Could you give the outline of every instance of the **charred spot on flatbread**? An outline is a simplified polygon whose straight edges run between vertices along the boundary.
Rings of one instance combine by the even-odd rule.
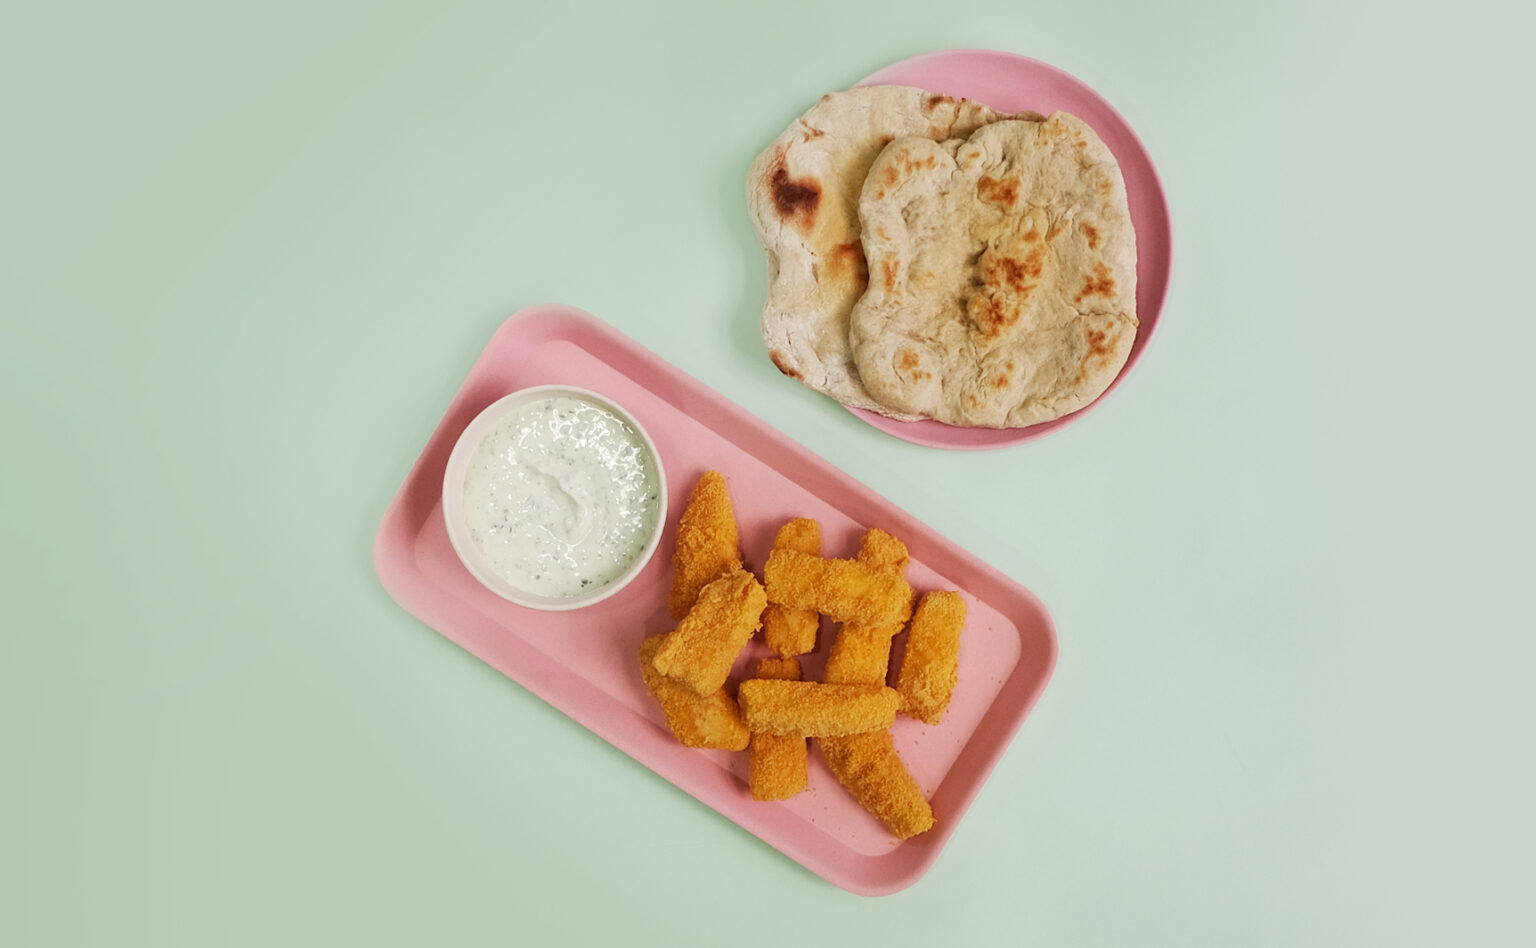
[[[814,179],[797,180],[790,177],[788,170],[781,159],[772,172],[769,184],[774,206],[781,219],[803,231],[809,231],[814,225],[821,198],[821,185]]]
[[[1020,181],[1016,178],[1008,177],[996,179],[983,174],[977,181],[977,193],[982,200],[1011,209],[1018,203]]]
[[[826,266],[830,269],[832,277],[849,278],[866,285],[868,277],[867,263],[860,244],[855,241],[849,241],[834,247],[827,257]]]
[[[1115,289],[1115,282],[1109,269],[1101,260],[1093,264],[1093,272],[1085,278],[1083,285],[1074,302],[1081,302],[1091,296],[1111,297]]]
[[[771,360],[781,373],[789,377],[798,379],[800,375],[788,362],[784,354],[779,350],[771,350],[769,354]]]

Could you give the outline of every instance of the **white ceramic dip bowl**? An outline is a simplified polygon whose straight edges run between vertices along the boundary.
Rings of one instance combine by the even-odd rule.
[[[655,552],[666,522],[666,477],[654,441],[630,413],[605,396],[574,386],[544,385],[513,392],[488,406],[466,426],[449,457],[443,482],[443,508],[448,535],[458,557],[477,580],[502,598],[530,608],[556,611],[576,609],[602,601],[624,588],[644,567]]]

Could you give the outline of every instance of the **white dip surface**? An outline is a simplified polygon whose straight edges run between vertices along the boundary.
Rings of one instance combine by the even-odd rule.
[[[581,398],[565,396],[540,398],[507,415],[485,436],[468,465],[464,490],[464,513],[472,540],[493,572],[527,593],[558,598],[580,597],[619,578],[643,552],[658,520],[660,482],[654,458],[637,431],[605,408]]]

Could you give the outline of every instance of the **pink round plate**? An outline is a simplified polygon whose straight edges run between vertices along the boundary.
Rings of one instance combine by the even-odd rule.
[[[1008,446],[1039,438],[1083,416],[1120,385],[1145,350],[1158,323],[1169,287],[1172,235],[1165,194],[1153,163],[1139,139],[1115,109],[1080,80],[1050,65],[1013,53],[981,50],[951,50],[925,54],[884,67],[857,85],[900,84],[975,100],[1002,112],[1033,110],[1047,115],[1058,110],[1072,113],[1089,124],[1113,152],[1122,171],[1137,242],[1137,338],[1118,376],[1098,399],[1076,412],[1022,429],[959,428],[935,421],[902,422],[862,409],[848,409],[869,424],[903,440],[921,445],[960,450],[974,450]]]

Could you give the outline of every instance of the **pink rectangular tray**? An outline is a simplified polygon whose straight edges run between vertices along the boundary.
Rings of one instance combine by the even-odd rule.
[[[519,311],[496,331],[383,517],[373,554],[385,590],[407,611],[636,759],[823,878],[854,893],[882,896],[910,886],[929,869],[1041,692],[1055,663],[1056,643],[1051,618],[1038,598],[790,439],[592,316],[570,307],[545,305]],[[779,525],[796,515],[820,520],[827,555],[853,556],[864,528],[877,525],[906,541],[913,557],[908,577],[916,590],[961,589],[970,607],[960,658],[960,679],[949,712],[936,728],[900,716],[893,730],[897,750],[932,803],[938,824],[928,833],[900,843],[849,797],[813,749],[809,790],[783,803],[754,802],[746,788],[746,753],[692,750],[677,743],[643,685],[635,656],[641,638],[673,627],[666,608],[676,520],[695,481],[708,468],[724,473],[734,502],[745,560],[760,571]],[[654,558],[630,586],[602,603],[569,612],[538,612],[506,602],[479,585],[457,560],[444,529],[440,499],[445,462],[459,434],[483,407],[515,389],[550,383],[576,384],[611,398],[632,412],[655,440],[668,483],[671,523]],[[826,623],[817,652],[805,661],[806,677],[818,677],[833,629]],[[732,677],[765,648],[754,640]]]

